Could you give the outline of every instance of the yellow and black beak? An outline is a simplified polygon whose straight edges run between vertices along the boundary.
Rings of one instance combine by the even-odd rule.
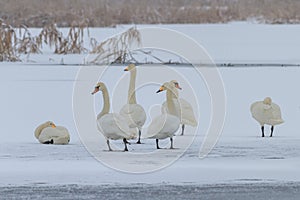
[[[53,122],[51,125],[52,128],[56,128],[56,126]]]
[[[162,85],[156,93],[158,93],[164,91],[164,87]]]
[[[95,87],[94,91],[90,94],[94,95],[96,93],[100,91],[99,87]]]
[[[128,66],[123,70],[125,71],[129,71]]]

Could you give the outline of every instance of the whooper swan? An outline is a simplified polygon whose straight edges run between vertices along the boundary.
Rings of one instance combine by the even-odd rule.
[[[174,101],[175,107],[179,116],[178,116],[182,125],[182,128],[181,135],[184,135],[185,125],[189,125],[194,127],[197,126],[197,121],[195,117],[193,109],[190,103],[186,101],[186,100],[182,98],[177,98],[179,99]],[[161,109],[162,113],[168,112],[167,104],[165,101],[162,105]],[[183,88],[181,88],[176,80],[173,80],[169,82],[173,84],[174,84],[176,88],[181,90]]]
[[[56,126],[52,121],[48,121],[42,124],[37,127],[34,133],[36,138],[38,139],[40,143],[45,144],[68,144],[70,141],[70,136],[68,130],[64,127],[60,126]]]
[[[178,92],[174,85],[175,84],[170,84],[170,82],[165,82],[160,88],[157,92],[158,93],[162,91],[166,90],[166,96],[169,113],[163,113],[159,116],[155,117],[149,126],[147,133],[147,138],[151,138],[156,139],[156,145],[157,149],[161,149],[160,148],[158,143],[160,139],[170,138],[171,144],[170,149],[173,149],[173,137],[175,133],[178,129],[180,125],[180,121],[178,117],[175,109],[175,105],[173,101],[173,100],[177,95],[178,97]]]
[[[141,144],[140,137],[141,139],[141,130],[146,120],[146,115],[145,111],[141,105],[137,104],[136,97],[135,89],[136,75],[136,67],[134,64],[130,64],[123,70],[126,71],[130,71],[130,80],[128,94],[128,102],[121,108],[120,113],[126,120],[129,125],[130,128],[138,128],[138,133],[139,131],[137,144]]]
[[[98,83],[97,83],[93,92],[92,91],[92,95],[98,92],[98,91],[102,91],[104,105],[101,112],[98,114],[97,119],[97,126],[99,131],[103,134],[106,139],[109,150],[109,151],[113,151],[112,150],[110,146],[109,140],[118,140],[122,139],[124,143],[125,146],[124,151],[128,151],[127,144],[127,139],[132,139],[134,138],[136,133],[135,134],[134,130],[130,129],[127,123],[125,118],[120,115],[116,113],[109,113],[110,107],[109,96],[107,88],[104,83],[100,82]]]
[[[274,126],[280,124],[284,122],[281,117],[281,112],[280,108],[277,104],[273,103],[271,98],[269,97],[267,97],[263,100],[265,101],[259,101],[252,104],[250,109],[252,114],[252,117],[258,121],[261,126],[262,136],[263,138],[264,136],[264,125],[266,124],[271,125],[271,132],[270,137],[274,136],[273,135]]]

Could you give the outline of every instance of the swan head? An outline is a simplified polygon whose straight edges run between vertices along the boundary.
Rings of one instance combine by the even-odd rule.
[[[101,82],[98,82],[96,85],[94,90],[91,94],[93,95],[98,92],[101,91],[103,91],[104,87],[105,89],[105,84]]]
[[[128,71],[132,70],[136,68],[135,64],[132,64],[132,63],[128,65],[124,70],[124,71]]]
[[[45,126],[48,127],[56,128],[56,124],[55,126],[54,122],[50,121],[46,121],[48,122],[45,122]]]
[[[271,105],[272,103],[272,99],[270,97],[266,97],[263,102],[263,103],[267,105]]]
[[[156,93],[162,92],[163,91],[168,90],[172,91],[172,93],[176,94],[177,97],[178,93],[175,88],[176,88],[175,84],[174,83],[170,81],[171,82],[165,82],[159,89]],[[177,81],[178,86],[176,87],[180,88],[178,83]]]
[[[174,86],[178,89],[182,90],[182,89],[179,84],[178,81],[174,80],[171,80],[170,83],[174,84]]]

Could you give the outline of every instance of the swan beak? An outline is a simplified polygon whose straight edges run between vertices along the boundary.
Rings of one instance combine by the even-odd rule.
[[[164,91],[164,87],[161,86],[157,92],[155,93],[158,93]]]
[[[56,125],[52,123],[51,126],[52,128],[56,128]]]
[[[99,91],[99,87],[95,87],[95,89],[91,94],[93,95]]]
[[[182,90],[182,89],[177,82],[175,85],[176,88]]]
[[[175,87],[180,90],[182,90],[182,89],[179,85],[178,83]]]
[[[129,71],[127,66],[124,70],[125,71]]]

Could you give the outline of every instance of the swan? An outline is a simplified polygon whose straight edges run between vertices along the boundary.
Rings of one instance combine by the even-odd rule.
[[[117,140],[122,139],[125,146],[124,151],[128,151],[127,144],[127,139],[131,139],[135,138],[136,132],[135,134],[134,129],[130,129],[124,117],[116,113],[109,113],[110,107],[108,90],[104,83],[100,82],[98,83],[97,83],[93,92],[92,91],[92,95],[100,91],[102,91],[104,105],[101,112],[97,115],[97,126],[99,131],[103,134],[106,139],[109,150],[110,151],[112,151],[109,140]]]
[[[250,111],[251,109],[252,117],[259,122],[261,126],[262,136],[263,138],[264,136],[264,125],[266,124],[271,125],[271,132],[270,137],[272,137],[273,136],[274,126],[280,124],[284,122],[284,121],[281,117],[281,112],[280,108],[277,104],[273,103],[271,98],[270,97],[266,97],[263,101],[254,102],[251,106]]]
[[[70,140],[70,136],[68,130],[64,127],[60,126],[56,126],[52,121],[48,121],[42,124],[37,127],[34,133],[35,137],[39,140],[40,143],[45,144],[68,144]]]
[[[173,139],[174,133],[178,130],[180,125],[180,121],[178,117],[175,109],[175,105],[172,99],[176,98],[178,96],[178,92],[174,85],[169,82],[165,82],[160,88],[157,92],[158,93],[163,91],[166,90],[167,108],[168,106],[169,113],[163,113],[160,115],[154,118],[150,125],[149,125],[147,133],[147,138],[157,139],[156,140],[156,149],[160,149],[159,145],[158,143],[160,139],[164,139],[169,137],[170,139],[171,144],[170,149],[173,149]]]
[[[182,127],[181,135],[185,135],[184,134],[185,125],[190,125],[194,127],[197,126],[197,121],[195,117],[193,109],[190,103],[186,101],[186,100],[182,98],[178,98],[178,100],[174,101],[175,107],[178,111],[176,112],[179,113],[179,116],[178,116],[181,122],[182,126]],[[162,105],[161,110],[162,113],[164,113],[168,112],[167,105],[167,104],[165,101]],[[179,86],[179,83],[175,80],[173,80],[169,82],[173,84],[174,84],[176,88],[181,89],[179,90],[183,89]]]
[[[130,64],[123,70],[126,71],[130,71],[130,80],[128,94],[128,102],[121,108],[120,113],[126,120],[129,125],[130,128],[138,128],[138,139],[137,144],[141,144],[140,137],[141,139],[141,130],[146,120],[146,115],[145,111],[141,105],[137,104],[135,91],[136,73],[136,67],[134,64]]]

